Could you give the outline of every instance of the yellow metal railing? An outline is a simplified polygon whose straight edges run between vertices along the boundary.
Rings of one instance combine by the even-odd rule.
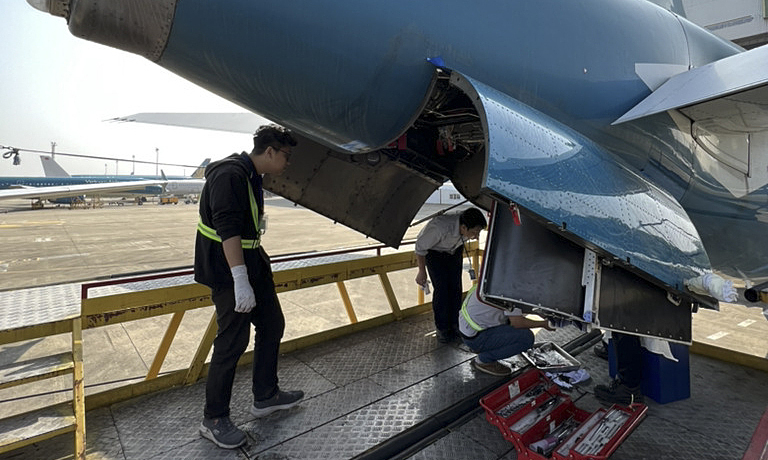
[[[276,290],[280,293],[333,284],[337,287],[341,302],[350,321],[344,326],[314,333],[282,342],[281,352],[288,352],[361,330],[374,327],[409,316],[426,312],[431,309],[431,303],[425,304],[422,290],[419,290],[418,304],[404,309],[400,306],[388,274],[417,267],[416,256],[412,251],[408,251],[277,271],[273,274]],[[212,314],[188,368],[168,372],[160,376],[160,371],[186,311],[212,305],[209,288],[198,284],[184,285],[82,299],[81,304],[84,329],[99,327],[163,315],[173,314],[143,382],[134,383],[103,392],[89,395],[87,408],[91,409],[116,402],[126,398],[176,385],[194,383],[206,374],[207,368],[205,361],[211,349],[217,328],[215,310]],[[359,322],[345,282],[372,276],[378,277],[391,313]],[[476,241],[466,244],[476,272],[481,251]],[[246,352],[241,359],[240,364],[252,361],[252,352]]]
[[[94,297],[88,297],[89,290],[107,285],[122,284],[192,274],[187,271],[167,274],[129,278],[83,285],[80,316],[26,326],[0,332],[0,344],[6,344],[68,332],[72,333],[74,368],[73,407],[77,422],[75,437],[76,459],[84,456],[84,418],[85,410],[104,406],[136,396],[183,384],[192,384],[208,373],[206,359],[212,347],[217,328],[214,310],[188,367],[161,373],[161,369],[186,312],[192,310],[212,305],[209,288],[196,283]],[[432,303],[424,303],[424,293],[419,289],[417,304],[406,308],[400,307],[389,274],[416,267],[417,259],[412,251],[381,255],[382,246],[360,248],[334,252],[334,254],[376,250],[376,255],[337,262],[294,268],[273,272],[277,292],[282,293],[320,286],[335,285],[349,321],[343,326],[315,332],[281,342],[281,352],[288,352],[414,315],[430,311]],[[85,342],[81,330],[134,321],[163,315],[172,315],[146,374],[143,380],[85,396],[83,382],[87,377],[83,371],[82,346]],[[345,282],[377,276],[391,312],[360,321],[356,312]],[[476,241],[467,244],[467,251],[477,272],[481,252]],[[246,352],[238,364],[252,361],[252,352]],[[282,258],[275,258],[273,262],[280,262]]]

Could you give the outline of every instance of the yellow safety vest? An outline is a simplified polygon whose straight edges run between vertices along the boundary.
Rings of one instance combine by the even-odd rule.
[[[258,235],[256,239],[241,239],[241,247],[244,249],[254,249],[260,246],[260,235],[258,213],[258,205],[254,196],[252,187],[249,181],[248,187],[250,206],[255,229]],[[210,239],[222,243],[221,239],[214,229],[204,224],[201,218],[200,219],[197,226],[199,232],[204,236]]]
[[[468,292],[462,304],[461,311],[460,309],[461,314],[470,327],[474,330],[478,332],[485,330],[472,320],[468,312],[467,307],[468,303],[470,299],[470,296],[474,295],[478,285],[473,285]]]

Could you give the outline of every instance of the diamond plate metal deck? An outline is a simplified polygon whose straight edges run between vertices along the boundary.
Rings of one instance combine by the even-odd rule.
[[[351,459],[429,418],[496,381],[492,376],[474,373],[467,363],[474,355],[461,346],[438,344],[432,335],[432,315],[425,314],[281,356],[279,374],[281,387],[288,389],[302,388],[306,393],[305,401],[295,408],[255,420],[250,414],[250,367],[238,369],[232,403],[232,418],[247,434],[250,442],[242,448],[230,451],[218,448],[198,435],[204,397],[204,382],[149,395],[88,413],[88,460],[227,459],[293,460],[302,459]],[[740,459],[768,402],[768,374],[696,355],[691,355],[692,398],[664,405],[648,401],[648,416],[612,456],[611,460],[671,459],[682,460],[729,460]],[[513,447],[478,408],[459,423],[437,434],[431,443],[409,454],[411,459],[510,460],[518,458]],[[601,407],[590,391],[593,385],[608,380],[607,363],[588,351],[576,356],[594,378],[570,394],[578,407],[591,412]],[[71,437],[64,436],[0,456],[0,460],[23,458],[53,460],[71,455]],[[552,332],[541,332],[536,339],[564,344],[580,334],[574,327]]]
[[[53,322],[74,317],[80,314],[80,286],[76,284],[61,285],[24,289],[0,293],[0,330],[10,330],[26,326]]]

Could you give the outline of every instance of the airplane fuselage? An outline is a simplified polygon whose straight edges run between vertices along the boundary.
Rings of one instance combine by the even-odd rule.
[[[20,176],[16,177],[8,176],[6,177],[0,177],[0,189],[4,189],[26,187],[37,187],[60,186],[87,184],[92,184],[116,182],[131,181],[131,180],[138,181],[144,180],[143,178],[130,176],[81,176],[59,177],[28,177]]]
[[[85,6],[73,0],[69,26],[74,35],[140,54],[169,70],[229,100],[280,123],[333,150],[352,154],[373,152],[394,142],[410,129],[430,101],[436,65],[475,79],[571,128],[614,155],[617,162],[665,191],[683,206],[700,233],[713,267],[734,275],[768,277],[768,251],[757,235],[765,235],[768,188],[759,182],[745,185],[748,172],[726,169],[698,145],[689,120],[671,111],[614,126],[610,124],[651,93],[651,82],[638,76],[638,65],[677,67],[685,71],[741,52],[738,47],[645,0],[614,0],[513,2],[500,0],[469,4],[460,0],[408,2],[319,2],[164,0],[139,26],[114,24],[104,28]],[[448,166],[438,174],[457,183]],[[121,15],[131,7],[108,2]],[[657,74],[662,81],[672,75]]]

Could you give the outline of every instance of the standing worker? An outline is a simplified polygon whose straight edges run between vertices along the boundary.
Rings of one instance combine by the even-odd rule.
[[[487,220],[478,208],[469,208],[458,214],[447,214],[434,217],[421,231],[417,237],[414,251],[417,257],[418,271],[415,281],[420,286],[427,287],[427,270],[434,287],[432,302],[437,338],[440,343],[448,343],[458,339],[458,315],[462,299],[462,254],[465,242],[479,237],[480,231],[487,227]]]
[[[497,376],[503,376],[511,374],[511,369],[498,361],[518,354],[531,348],[534,343],[534,333],[529,329],[541,327],[550,330],[554,330],[547,320],[535,320],[525,317],[519,308],[510,311],[485,303],[478,298],[476,284],[469,291],[462,305],[458,321],[460,334],[465,344],[474,352],[478,354],[471,362],[471,366],[478,371]]]
[[[633,403],[641,403],[645,400],[642,390],[643,366],[643,358],[640,340],[638,336],[613,331],[611,335],[617,366],[617,376],[607,385],[595,385],[593,390],[595,396],[598,400],[607,404],[614,404],[629,405]]]
[[[230,401],[237,362],[247,347],[252,323],[255,328],[255,345],[253,354],[252,387],[254,402],[249,411],[258,417],[295,406],[305,396],[302,391],[281,391],[278,386],[277,367],[278,352],[285,325],[285,321],[275,289],[269,258],[259,243],[263,229],[264,203],[262,184],[262,174],[281,174],[288,164],[292,147],[298,144],[287,129],[274,125],[260,126],[254,136],[254,149],[249,153],[235,154],[207,166],[205,173],[206,181],[200,197],[200,218],[196,239],[194,273],[196,281],[209,287],[216,310],[218,329],[207,379],[204,418],[200,427],[200,434],[222,448],[236,448],[246,443],[246,435],[230,421]]]

